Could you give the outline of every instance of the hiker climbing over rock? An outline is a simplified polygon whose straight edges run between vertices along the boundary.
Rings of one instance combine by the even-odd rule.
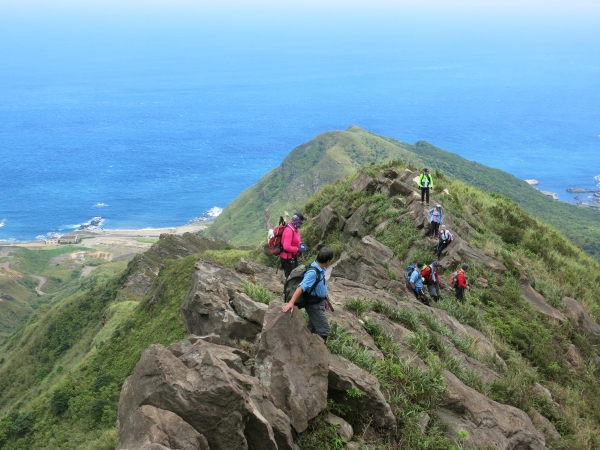
[[[439,230],[439,228],[443,221],[443,213],[441,205],[437,203],[436,207],[429,210],[428,213],[430,224],[430,231],[429,236],[433,237],[437,237]]]
[[[439,301],[440,297],[440,286],[441,282],[439,277],[438,268],[441,267],[441,263],[438,261],[434,261],[433,263],[424,269],[421,273],[421,277],[424,279],[431,297],[435,302]]]
[[[425,168],[419,177],[418,185],[421,190],[421,203],[423,204],[426,198],[427,205],[429,205],[429,198],[430,188],[433,188],[433,181],[431,176],[429,173],[427,168]]]
[[[469,269],[469,264],[463,264],[461,268],[456,273],[454,282],[455,292],[455,296],[457,300],[463,302],[464,300],[464,292],[470,288],[468,281],[465,275],[465,271]]]
[[[441,229],[439,233],[438,242],[435,252],[438,260],[441,256],[442,251],[452,242],[453,242],[454,238],[453,234],[447,229],[446,225],[441,224]]]
[[[299,307],[304,307],[308,315],[308,328],[311,333],[318,334],[325,342],[331,330],[325,311],[332,309],[327,297],[326,270],[333,258],[333,252],[330,248],[324,247],[320,249],[315,261],[305,270],[302,280],[295,290],[290,300],[282,308],[282,312],[293,312],[295,304]],[[292,272],[292,276],[286,282],[286,286],[294,275]]]
[[[410,276],[410,286],[417,300],[418,300],[424,304],[429,306],[430,304],[429,300],[426,295],[423,289],[423,282],[421,276],[421,271],[423,270],[424,264],[423,262],[417,262],[416,266],[413,270]]]
[[[299,231],[305,218],[301,213],[297,212],[293,216],[291,221],[287,223],[283,232],[281,240],[282,248],[280,255],[280,259],[281,267],[283,268],[286,280],[294,268],[298,267],[298,257],[306,248],[301,242],[301,238]]]

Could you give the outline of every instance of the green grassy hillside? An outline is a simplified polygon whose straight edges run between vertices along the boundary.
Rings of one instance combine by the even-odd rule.
[[[121,385],[136,364],[142,351],[152,343],[168,344],[186,336],[178,310],[190,285],[194,264],[200,252],[226,248],[227,244],[221,241],[209,240],[189,233],[182,236],[166,235],[147,252],[131,260],[104,264],[86,277],[65,286],[54,296],[52,304],[44,304],[32,314],[28,321],[0,347],[0,449],[115,449],[118,439],[115,428],[117,404]],[[148,295],[137,295],[131,289],[130,280],[140,274],[149,275],[154,288]],[[227,250],[219,254],[224,263],[230,256]],[[26,265],[35,266],[36,258],[28,258]],[[235,261],[249,253],[235,253]],[[46,267],[40,262],[37,271]],[[160,293],[154,292],[158,285]]]
[[[556,227],[575,244],[596,258],[600,260],[600,212],[558,202],[551,199],[512,175],[463,158],[422,141],[412,145],[371,133],[353,125],[348,130],[327,132],[293,150],[278,168],[272,170],[255,185],[248,189],[229,205],[206,232],[208,236],[219,237],[235,245],[256,245],[265,239],[267,230],[275,225],[280,215],[287,217],[321,187],[356,171],[358,167],[369,163],[398,159],[418,171],[425,166],[435,170],[441,170],[448,176],[481,188],[489,192],[500,193],[517,202],[530,214],[542,221]]]
[[[420,160],[415,154],[406,149],[404,145],[388,142],[357,127],[351,127],[346,131],[334,131],[323,133],[307,143],[296,148],[284,159],[281,165],[267,174],[255,185],[244,192],[232,202],[206,231],[206,235],[220,238],[239,246],[248,245],[256,245],[265,239],[267,230],[277,225],[278,217],[283,216],[287,219],[312,195],[322,187],[355,172],[360,167],[371,162],[381,162],[398,158],[417,165]]]

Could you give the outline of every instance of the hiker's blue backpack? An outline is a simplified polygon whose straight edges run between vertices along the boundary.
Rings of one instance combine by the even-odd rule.
[[[406,285],[406,287],[410,290],[412,290],[412,288],[410,284],[410,278],[416,267],[415,265],[410,265],[405,269],[404,273],[404,277]]]

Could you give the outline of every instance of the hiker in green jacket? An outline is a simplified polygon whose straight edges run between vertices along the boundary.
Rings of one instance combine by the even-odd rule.
[[[419,175],[418,185],[421,190],[421,203],[423,204],[426,198],[427,205],[429,205],[429,196],[430,188],[434,187],[432,178],[429,173],[427,168],[425,168],[420,176]]]

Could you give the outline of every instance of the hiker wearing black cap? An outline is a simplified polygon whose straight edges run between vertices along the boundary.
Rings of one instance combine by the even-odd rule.
[[[457,300],[463,302],[464,300],[464,291],[470,289],[468,281],[465,275],[465,271],[469,269],[469,264],[463,264],[461,268],[457,272],[456,282],[455,289],[455,295]]]
[[[418,185],[421,190],[421,203],[423,204],[426,198],[426,202],[429,206],[429,194],[430,188],[433,188],[433,181],[431,176],[429,173],[427,168],[425,168],[420,176],[419,175]]]
[[[421,271],[423,270],[424,264],[423,262],[417,262],[416,267],[412,272],[409,280],[410,288],[412,289],[416,299],[422,303],[428,306],[430,305],[429,300],[426,295],[423,289],[423,283],[421,275]]]
[[[430,295],[435,302],[439,301],[440,295],[440,280],[438,272],[438,268],[441,267],[441,263],[438,261],[434,261],[433,263],[424,269],[421,273],[421,275],[424,279],[428,289]]]
[[[325,313],[326,310],[333,310],[327,298],[326,271],[332,261],[334,254],[330,248],[322,247],[319,252],[316,259],[310,266],[317,270],[307,270],[302,280],[294,292],[289,302],[282,307],[282,312],[293,312],[296,303],[299,297],[305,293],[309,296],[304,307],[308,317],[308,327],[310,332],[318,335],[326,342],[331,330],[328,320]]]
[[[291,221],[287,224],[283,232],[281,242],[282,246],[282,250],[280,254],[280,259],[281,267],[283,268],[286,280],[294,268],[298,267],[298,257],[306,248],[301,242],[301,238],[299,231],[305,218],[301,213],[296,212],[293,216]]]

